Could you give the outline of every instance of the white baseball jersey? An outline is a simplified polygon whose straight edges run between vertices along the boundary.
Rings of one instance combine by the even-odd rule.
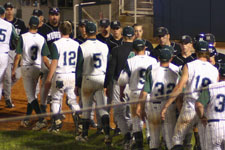
[[[82,52],[84,61],[83,66],[83,70],[82,75],[90,75],[94,76],[97,75],[101,75],[105,74],[107,65],[108,55],[109,50],[107,45],[103,43],[98,40],[94,39],[88,39],[87,41],[80,45]]]
[[[218,79],[218,70],[213,65],[208,62],[203,61],[199,60],[196,60],[189,63],[187,63],[188,71],[188,80],[185,92],[188,92],[188,94],[185,94],[184,98],[184,102],[185,101],[194,108],[195,101],[199,98],[199,94],[200,92],[195,90],[199,90],[203,87],[205,87],[212,83],[216,83]]]
[[[14,31],[15,33],[15,30],[12,24],[0,18],[0,53],[7,53],[10,49],[10,43],[11,37],[13,33]]]
[[[152,66],[151,76],[152,80],[152,88],[151,93],[150,95],[151,99],[155,99],[156,97],[170,94],[174,88],[178,81],[178,73],[173,70],[179,70],[179,68],[175,66],[174,65],[172,70],[169,65],[169,67],[162,67],[157,65]],[[162,100],[161,98],[160,100]],[[166,98],[165,99],[166,101]]]
[[[17,48],[16,53],[18,53],[22,54],[22,58],[21,65],[24,66],[31,66],[31,65],[35,66],[39,68],[41,68],[42,56],[46,56],[47,55],[45,51],[46,51],[47,44],[46,43],[44,37],[43,38],[40,34],[36,33],[27,32],[27,33],[21,35],[21,36],[20,40],[19,45]],[[47,53],[49,53],[48,51]]]
[[[119,85],[124,85],[129,82],[129,89],[132,91],[138,90],[142,90],[143,86],[145,82],[144,76],[145,78],[145,73],[147,69],[149,66],[157,63],[157,61],[155,58],[145,55],[137,55],[133,57],[128,59],[127,62],[127,64],[124,70],[122,71],[118,80]]]
[[[79,43],[70,38],[62,38],[54,42],[53,46],[53,50],[55,47],[58,55],[58,65],[56,69],[56,73],[75,73],[75,70],[77,62],[77,57],[79,45]]]
[[[223,119],[225,122],[225,81],[221,82],[219,82],[214,84],[210,84],[209,87],[209,101],[207,107],[206,116],[208,120],[213,119]]]

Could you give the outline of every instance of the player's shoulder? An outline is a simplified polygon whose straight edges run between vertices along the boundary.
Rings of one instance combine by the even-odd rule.
[[[15,18],[15,20],[14,24],[25,24],[25,23],[22,19],[18,18]]]
[[[4,25],[8,27],[12,27],[13,25],[9,22],[5,20],[0,18],[1,25]]]

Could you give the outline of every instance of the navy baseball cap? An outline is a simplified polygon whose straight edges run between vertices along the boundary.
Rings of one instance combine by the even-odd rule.
[[[214,35],[210,33],[206,33],[205,36],[205,41],[206,41],[210,44],[214,44],[216,40],[215,41],[215,36]]]
[[[85,27],[87,33],[92,34],[96,33],[97,28],[95,24],[96,23],[90,22],[88,22]]]
[[[88,20],[87,19],[83,19],[79,22],[79,26],[85,26],[88,22]]]
[[[210,57],[215,56],[217,53],[216,48],[211,44],[209,44],[209,47]]]
[[[39,18],[36,16],[32,16],[29,21],[29,25],[32,26],[38,26],[39,24]]]
[[[180,40],[180,43],[185,44],[192,43],[192,38],[188,35],[183,35]]]
[[[159,50],[160,54],[159,52],[159,57],[160,61],[167,62],[172,58],[174,49],[173,48],[173,47],[165,45],[166,46],[164,46]]]
[[[161,37],[165,36],[165,35],[169,34],[169,32],[167,28],[165,27],[158,27],[156,30],[156,36]]]
[[[134,36],[134,31],[133,27],[129,26],[127,26],[123,28],[123,36],[130,37]]]
[[[204,41],[205,41],[205,34],[201,33],[197,35],[194,37],[195,42]]]
[[[3,15],[5,12],[5,8],[1,6],[0,7],[0,15]]]
[[[105,18],[101,20],[100,21],[100,26],[103,27],[107,27],[111,24],[110,23],[109,19]]]
[[[37,16],[38,17],[43,16],[43,12],[39,9],[34,9],[32,14],[33,16]]]
[[[219,72],[220,76],[225,77],[225,64],[221,64],[219,68]]]
[[[133,48],[138,51],[143,50],[145,46],[145,41],[141,39],[137,39],[133,41]]]
[[[204,41],[199,41],[197,42],[195,47],[196,51],[202,52],[206,52],[209,51],[209,46],[208,42]]]
[[[5,9],[10,8],[14,8],[13,4],[10,2],[8,2],[4,4],[4,7]]]
[[[114,29],[118,29],[122,26],[121,25],[119,21],[115,21],[111,22],[111,28]]]
[[[49,14],[52,15],[59,15],[60,11],[59,8],[54,7],[49,9]]]

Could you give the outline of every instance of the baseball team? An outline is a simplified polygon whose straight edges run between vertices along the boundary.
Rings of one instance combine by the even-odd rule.
[[[111,104],[119,105],[113,108],[113,119],[115,124],[114,135],[122,134],[124,138],[123,143],[124,150],[142,150],[144,141],[143,128],[146,128],[146,138],[150,150],[160,150],[163,144],[168,150],[192,150],[192,134],[195,140],[194,150],[225,150],[225,55],[216,51],[216,38],[212,33],[200,34],[192,38],[188,35],[183,35],[177,43],[170,41],[170,33],[166,27],[160,27],[156,29],[156,34],[159,44],[154,48],[150,41],[143,39],[143,27],[140,23],[122,28],[119,21],[110,21],[106,18],[101,19],[99,23],[99,33],[96,23],[84,19],[79,22],[79,36],[73,40],[73,26],[71,22],[67,21],[60,22],[60,10],[56,8],[50,8],[48,22],[44,22],[43,12],[38,9],[34,9],[27,28],[22,20],[14,17],[14,5],[9,2],[0,7],[0,98],[4,96],[6,107],[11,108],[15,107],[11,98],[11,87],[22,77],[27,100],[26,116],[31,116],[33,109],[37,115],[46,113],[48,104],[50,104],[50,111],[55,114],[51,117],[51,124],[48,128],[48,132],[57,132],[62,128],[64,116],[62,114],[63,95],[66,94],[66,103],[72,111],[72,116],[75,127],[75,141],[88,142],[88,131],[90,127],[97,128],[97,133],[105,135],[104,142],[109,147],[112,143],[112,135],[110,135],[110,108],[102,108],[90,111],[81,111],[85,109],[104,106]],[[48,126],[47,119],[40,117],[32,129],[38,131]],[[31,127],[31,121],[28,117],[21,121],[23,128]],[[37,99],[40,92],[40,100]],[[96,113],[96,121],[93,120]]]

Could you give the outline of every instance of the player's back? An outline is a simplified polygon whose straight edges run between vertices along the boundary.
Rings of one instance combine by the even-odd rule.
[[[107,45],[103,43],[98,40],[94,39],[88,39],[87,41],[80,45],[82,52],[84,61],[83,64],[83,75],[94,75],[92,76],[99,75],[103,75],[106,73],[106,69],[108,58],[108,53],[109,51]]]
[[[209,87],[209,92],[210,100],[208,106],[207,104],[207,109],[206,116],[208,120],[213,119],[224,119],[225,121],[225,81],[221,82],[219,82],[214,84],[210,84]]]
[[[155,98],[155,97],[167,95],[171,93],[178,81],[178,77],[179,77],[178,73],[173,70],[169,67],[163,67],[157,64],[156,65],[152,65],[151,75],[152,77],[152,90],[151,95],[150,93],[151,98]],[[174,67],[173,69],[176,67],[174,66],[172,67]],[[167,99],[165,96],[165,100]],[[179,68],[177,67],[178,68],[174,70],[176,70]]]
[[[193,107],[196,100],[198,99],[199,95],[199,90],[203,87],[205,87],[212,83],[216,83],[218,79],[218,71],[213,65],[206,61],[196,60],[189,63],[187,63],[188,71],[188,80],[186,88],[186,92],[188,92],[188,94],[185,94],[185,95],[184,99],[188,101],[192,106]]]
[[[36,33],[27,32],[27,33],[21,35],[21,39],[22,39],[21,43],[23,48],[22,59],[21,65],[25,65],[23,66],[30,65],[34,65],[39,68],[41,67],[42,55],[41,57],[42,49],[45,43],[45,39],[40,34]]]
[[[56,73],[70,73],[75,72],[75,70],[77,62],[77,55],[78,53],[79,43],[75,41],[70,38],[62,38],[54,42],[55,46],[56,45],[58,51],[59,57],[58,61],[58,65],[56,69]]]
[[[134,91],[135,90],[140,90],[142,89],[145,82],[144,77],[145,77],[145,73],[147,69],[149,66],[157,63],[156,59],[152,57],[145,55],[137,55],[133,57],[128,59],[128,65],[131,73],[130,76],[129,86],[130,90]]]
[[[7,53],[10,49],[10,45],[9,47],[11,35],[12,33],[12,28],[13,30],[12,24],[0,18],[0,41],[1,53]]]

